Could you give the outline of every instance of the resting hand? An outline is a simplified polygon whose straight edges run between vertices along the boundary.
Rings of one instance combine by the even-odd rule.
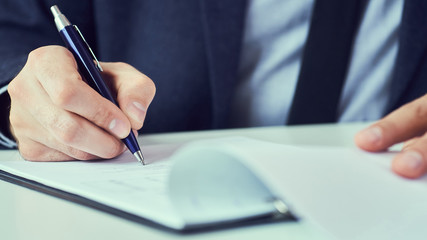
[[[122,63],[102,63],[104,79],[110,84],[116,95],[120,108],[104,98],[83,81],[77,69],[76,63],[71,53],[65,48],[58,46],[47,46],[35,50],[29,54],[27,62],[23,69],[9,84],[8,91],[11,99],[10,120],[11,131],[17,142],[19,151],[25,159],[36,161],[87,160],[98,158],[114,158],[126,149],[120,140],[128,135],[131,129],[138,129],[142,127],[146,111],[155,94],[155,88],[153,82],[147,77],[129,65]]]
[[[384,150],[396,143],[406,141],[402,151],[394,159],[392,165],[393,171],[402,176],[409,178],[417,178],[423,175],[427,172],[427,95],[407,104],[398,109],[371,126],[358,133],[355,137],[355,141],[358,146],[365,150],[374,152]]]

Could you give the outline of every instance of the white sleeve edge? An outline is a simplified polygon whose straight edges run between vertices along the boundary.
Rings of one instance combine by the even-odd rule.
[[[10,139],[4,135],[4,134],[0,132],[0,144],[8,148],[13,148],[17,147],[17,146],[16,142],[11,139]],[[6,85],[0,88],[0,94],[4,94],[7,91],[8,85]]]
[[[0,88],[0,94],[2,94],[6,92],[8,87],[8,85],[6,85]]]

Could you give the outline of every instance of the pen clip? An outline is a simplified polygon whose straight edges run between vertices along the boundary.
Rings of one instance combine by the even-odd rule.
[[[79,34],[82,39],[85,43],[87,47],[93,58],[94,62],[95,63],[97,67],[100,72],[103,72],[103,70],[97,58],[89,45],[85,39],[83,35],[79,29],[76,25],[73,25],[73,26]]]

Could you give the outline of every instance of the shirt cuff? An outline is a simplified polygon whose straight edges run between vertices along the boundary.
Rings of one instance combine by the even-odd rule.
[[[7,148],[16,148],[17,146],[16,142],[5,135],[4,133],[0,132],[0,145]],[[6,93],[8,85],[7,85],[0,88],[0,95]]]

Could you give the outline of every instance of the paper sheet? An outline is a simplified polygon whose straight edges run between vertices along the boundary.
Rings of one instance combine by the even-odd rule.
[[[321,227],[339,239],[425,239],[427,235],[425,224],[427,220],[427,177],[415,180],[405,179],[395,174],[389,169],[394,153],[367,153],[357,149],[326,147],[297,147],[281,145],[248,139],[241,139],[237,141],[205,144],[205,150],[221,148],[221,154],[233,155],[235,159],[239,159],[253,170],[273,192],[287,202],[294,214]]]
[[[170,180],[170,172],[174,159],[170,159],[171,155],[181,146],[178,145],[154,145],[143,147],[147,165],[143,166],[138,163],[132,154],[127,152],[115,159],[107,160],[60,162],[28,162],[19,157],[14,160],[0,161],[0,168],[12,174],[70,193],[86,198],[174,229],[195,228],[262,216],[270,215],[275,212],[270,191],[249,172],[245,171],[240,165],[233,167],[229,163],[226,167],[228,171],[216,171],[203,163],[206,153],[194,157],[195,162],[188,164],[175,165],[175,168],[182,169],[186,171],[175,171],[174,178]],[[190,176],[201,175],[211,176],[207,181],[197,182],[197,188],[193,188],[195,182],[188,181]],[[223,188],[221,184],[225,177],[217,178],[217,176],[226,174],[232,182],[227,188]],[[185,205],[175,196],[184,196],[192,199],[189,205]],[[254,188],[253,183],[258,181],[258,188]],[[215,159],[218,164],[222,159]]]
[[[323,147],[295,147],[245,139],[220,139],[208,144],[202,143],[206,149],[216,149],[219,153],[233,156],[254,171],[274,194],[284,199],[298,217],[318,225],[339,239],[425,239],[427,232],[425,225],[427,218],[427,176],[417,180],[406,180],[392,173],[389,168],[393,154],[370,154],[354,149]],[[68,191],[85,196],[100,202],[150,219],[176,229],[183,228],[185,224],[167,196],[167,177],[171,170],[172,162],[164,161],[179,147],[171,145],[145,147],[146,158],[152,162],[148,165],[142,168],[128,152],[114,160],[82,162],[44,163],[25,162],[21,159],[0,161],[1,169]],[[210,170],[218,171],[232,165],[219,161],[211,161],[206,165],[199,153],[188,157],[199,164],[186,163],[189,168],[188,174],[193,174],[204,168],[203,174],[198,175],[202,178],[209,175]],[[213,186],[218,190],[225,186],[221,177],[217,177],[219,186]],[[211,151],[209,157],[215,160],[215,154]],[[197,221],[197,215],[189,216]],[[260,194],[267,193],[261,189]],[[191,203],[187,207],[195,207]],[[173,163],[179,165],[181,161]]]
[[[107,160],[60,162],[30,162],[22,160],[17,153],[15,159],[0,161],[0,168],[10,173],[65,191],[88,198],[103,204],[120,209],[125,211],[176,229],[181,229],[184,225],[182,219],[176,214],[167,194],[167,177],[169,173],[171,164],[169,161],[165,161],[180,145],[160,145],[154,146],[146,147],[144,153],[149,165],[141,166],[130,152],[126,152],[117,158],[112,160]]]

